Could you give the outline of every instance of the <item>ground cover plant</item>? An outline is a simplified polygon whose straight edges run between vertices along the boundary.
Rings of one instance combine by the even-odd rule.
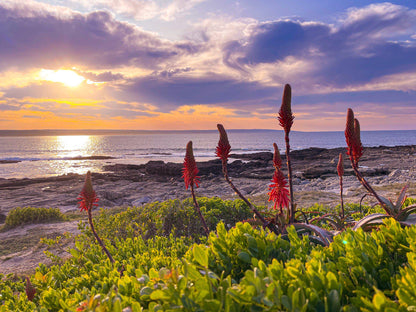
[[[19,226],[27,224],[31,224],[51,222],[57,222],[66,220],[65,214],[64,216],[58,208],[47,208],[25,207],[18,207],[11,209],[6,217],[4,226],[3,230],[10,229]]]
[[[278,147],[274,143],[273,172],[269,187],[270,208],[255,205],[240,192],[232,180],[227,164],[231,146],[223,125],[218,125],[220,137],[215,154],[221,159],[224,178],[241,200],[225,201],[218,198],[196,198],[195,189],[199,186],[198,173],[192,149],[192,142],[188,143],[184,163],[183,176],[186,188],[190,187],[191,199],[183,201],[175,200],[130,208],[115,215],[104,209],[93,220],[92,209],[97,200],[89,172],[80,195],[80,209],[88,213],[88,223],[80,223],[82,233],[75,238],[75,245],[69,248],[70,258],[61,262],[49,251],[49,256],[57,263],[49,267],[41,264],[33,275],[17,279],[12,275],[4,276],[0,274],[0,311],[299,311],[416,311],[416,228],[413,224],[416,199],[406,199],[404,188],[395,204],[377,194],[362,175],[358,164],[363,152],[360,136],[360,127],[351,110],[347,112],[346,135],[347,151],[354,172],[368,194],[375,198],[377,205],[373,206],[343,203],[342,193],[343,155],[340,155],[337,169],[340,179],[340,205],[331,211],[319,204],[309,208],[297,207],[291,181],[292,168],[289,135],[294,119],[291,109],[291,88],[286,84],[278,119],[285,132],[286,177]],[[49,245],[60,244],[58,238],[46,240]],[[238,222],[249,218],[250,222]]]
[[[90,235],[82,234],[77,238],[75,247],[70,250],[72,257],[59,266],[47,267],[40,265],[35,274],[29,277],[30,283],[29,292],[35,290],[31,301],[26,294],[27,280],[12,281],[11,276],[0,279],[2,311],[123,311],[218,311],[387,311],[409,311],[416,301],[415,285],[416,263],[416,227],[402,227],[393,219],[386,219],[379,229],[370,233],[349,229],[336,236],[329,247],[311,244],[308,236],[299,237],[293,227],[288,228],[289,240],[261,228],[253,228],[249,223],[239,223],[228,231],[223,223],[219,223],[206,242],[199,244],[188,238],[157,236],[146,240],[139,236],[132,238],[105,240],[116,261],[112,264]],[[107,229],[97,226],[97,231],[105,233]]]

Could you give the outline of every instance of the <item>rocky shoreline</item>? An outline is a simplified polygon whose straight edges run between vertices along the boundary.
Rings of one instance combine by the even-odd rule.
[[[143,165],[116,164],[103,166],[105,173],[92,173],[93,182],[100,200],[100,207],[128,206],[145,204],[149,202],[188,197],[190,193],[185,188],[181,176],[182,164],[159,161],[151,161]],[[77,174],[67,174],[62,176],[28,179],[0,179],[0,213],[4,215],[12,208],[28,206],[39,207],[57,207],[64,211],[76,210],[77,198],[83,184],[84,177]],[[303,199],[302,193],[307,192],[327,193],[322,199],[326,203],[326,197],[334,197],[336,202],[339,189],[336,168],[339,153],[345,153],[345,148],[328,149],[316,148],[291,151],[295,197],[299,207],[313,203]],[[396,184],[410,184],[409,196],[416,196],[412,186],[416,181],[416,146],[407,146],[385,147],[385,146],[366,148],[360,164],[362,172],[375,187]],[[263,152],[251,154],[232,154],[229,164],[229,174],[243,193],[249,197],[267,197],[268,185],[273,174],[272,153]],[[201,183],[196,196],[217,196],[231,199],[234,195],[223,178],[219,159],[203,162],[197,162]],[[359,195],[364,193],[350,167],[349,160],[345,159],[345,184],[346,200],[356,201]],[[388,190],[382,191],[390,195]],[[285,155],[281,156],[285,162]]]

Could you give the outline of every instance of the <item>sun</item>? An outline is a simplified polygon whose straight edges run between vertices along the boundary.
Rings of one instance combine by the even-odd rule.
[[[84,81],[86,80],[84,77],[71,70],[63,70],[65,69],[54,70],[42,69],[39,73],[39,78],[42,80],[50,81],[55,82],[59,82],[69,87],[75,87],[79,85]]]

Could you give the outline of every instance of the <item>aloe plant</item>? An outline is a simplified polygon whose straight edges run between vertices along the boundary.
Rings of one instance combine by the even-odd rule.
[[[358,221],[354,227],[354,230],[380,224],[384,218],[392,217],[404,226],[408,226],[416,224],[416,215],[411,215],[412,212],[416,211],[416,205],[408,207],[404,207],[404,203],[406,199],[406,194],[407,186],[403,187],[395,203],[388,199],[379,195],[365,179],[359,169],[358,163],[363,153],[363,149],[360,137],[360,125],[358,120],[354,118],[353,110],[350,107],[347,112],[347,117],[345,133],[347,148],[347,153],[349,156],[353,170],[359,181],[368,192],[368,194],[374,197],[385,211],[385,213],[378,213],[369,215]]]
[[[201,212],[198,202],[197,202],[195,193],[194,186],[199,187],[199,176],[197,176],[199,171],[196,165],[195,159],[193,154],[192,141],[189,141],[186,148],[186,154],[184,160],[183,174],[182,177],[184,178],[186,189],[190,186],[195,209],[198,214],[205,232],[208,237],[210,232],[204,217]]]
[[[378,194],[378,198],[383,202],[382,206],[387,213],[379,213],[371,214],[358,221],[354,227],[354,231],[360,228],[365,228],[367,227],[381,224],[383,219],[386,218],[392,217],[402,225],[407,226],[416,225],[416,214],[411,214],[416,211],[416,205],[413,205],[405,207],[404,205],[406,198],[405,194],[408,186],[402,187],[402,189],[395,203],[388,199],[379,195]]]
[[[231,180],[228,174],[227,162],[231,148],[226,131],[221,123],[217,125],[219,131],[220,137],[216,150],[216,155],[222,160],[222,169],[225,179],[237,195],[246,202],[253,212],[257,220],[253,221],[256,223],[260,222],[263,227],[267,227],[276,234],[281,234],[283,238],[287,238],[287,230],[288,226],[293,225],[299,234],[308,234],[311,241],[326,246],[332,241],[333,235],[332,233],[315,225],[306,223],[297,222],[295,217],[296,211],[296,207],[293,201],[292,174],[290,158],[289,154],[290,150],[289,134],[294,118],[291,109],[291,87],[287,83],[284,90],[281,107],[279,113],[278,119],[285,132],[286,156],[288,172],[288,186],[281,167],[282,163],[277,145],[273,143],[274,149],[273,163],[274,169],[274,174],[269,187],[269,200],[274,202],[274,209],[278,211],[274,217],[264,217],[256,208],[238,189]]]

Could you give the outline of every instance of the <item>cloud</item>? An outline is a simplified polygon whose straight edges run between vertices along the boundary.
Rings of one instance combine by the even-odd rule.
[[[174,123],[189,118],[181,127],[188,127],[196,120],[205,127],[216,118],[229,118],[237,128],[237,120],[243,128],[251,117],[254,121],[250,125],[261,125],[267,120],[274,120],[280,102],[283,85],[290,82],[293,90],[293,106],[299,122],[319,130],[319,115],[333,127],[344,118],[345,109],[349,107],[378,111],[385,107],[399,120],[398,107],[412,115],[416,88],[416,39],[416,11],[401,6],[385,3],[350,9],[333,24],[289,19],[262,22],[249,18],[239,19],[213,15],[193,26],[188,36],[183,41],[169,41],[121,20],[104,9],[120,4],[118,14],[127,13],[168,19],[184,13],[200,1],[192,1],[185,7],[180,6],[183,0],[171,1],[162,7],[151,1],[97,0],[90,5],[101,10],[83,14],[66,8],[29,1],[20,3],[8,1],[0,3],[0,91],[1,96],[0,110],[14,116],[55,116],[68,119],[73,116],[80,120],[93,119],[127,121],[133,128],[133,121],[140,119],[146,127],[153,128],[152,122],[177,128]],[[70,68],[95,84],[84,82],[77,88],[69,88],[61,84],[36,80],[36,73],[41,69]],[[208,118],[206,123],[201,121],[204,116]]]
[[[228,107],[241,106],[252,104],[252,102],[264,98],[275,96],[279,91],[274,88],[267,87],[255,82],[237,81],[220,77],[191,78],[175,77],[172,79],[162,79],[150,76],[131,80],[131,83],[122,86],[118,86],[117,91],[118,94],[112,93],[115,97],[128,101],[136,100],[142,102],[156,103],[160,110],[164,111],[171,110],[181,105],[210,104],[221,104]]]
[[[261,23],[251,28],[251,32],[244,39],[229,41],[224,48],[224,61],[230,68],[237,69],[247,72],[256,72],[256,67],[266,64],[274,64],[276,69],[289,61],[297,60],[316,65],[307,67],[301,76],[308,76],[308,83],[329,83],[336,87],[363,83],[387,75],[416,70],[416,42],[410,37],[416,31],[416,10],[411,10],[401,6],[386,3],[372,5],[359,9],[350,9],[344,18],[336,26],[317,22],[303,22],[286,19]],[[408,41],[391,41],[399,36],[407,36]]]
[[[87,1],[83,0],[72,0],[71,2],[90,10],[105,9],[110,10],[121,16],[132,18],[136,20],[145,20],[157,18],[168,21],[175,19],[179,15],[188,11],[198,4],[206,0],[176,0],[164,1],[161,5],[161,1],[147,0],[91,0]]]
[[[175,44],[169,41],[160,39],[156,34],[144,31],[129,23],[117,21],[112,14],[106,11],[99,11],[83,14],[60,7],[43,5],[33,2],[20,5],[7,3],[0,5],[0,53],[2,57],[0,61],[0,70],[14,66],[18,68],[39,67],[66,67],[110,68],[124,66],[133,66],[145,68],[157,68],[160,63],[181,55],[196,51],[197,47],[193,44],[185,42]]]
[[[164,8],[161,9],[161,18],[168,21],[175,19],[178,14],[188,11],[196,5],[200,3],[206,1],[204,0],[174,0]]]
[[[78,74],[93,82],[109,82],[124,79],[123,75],[119,73],[115,73],[115,74],[110,71],[106,71],[98,73],[89,72],[85,71],[75,70]]]

